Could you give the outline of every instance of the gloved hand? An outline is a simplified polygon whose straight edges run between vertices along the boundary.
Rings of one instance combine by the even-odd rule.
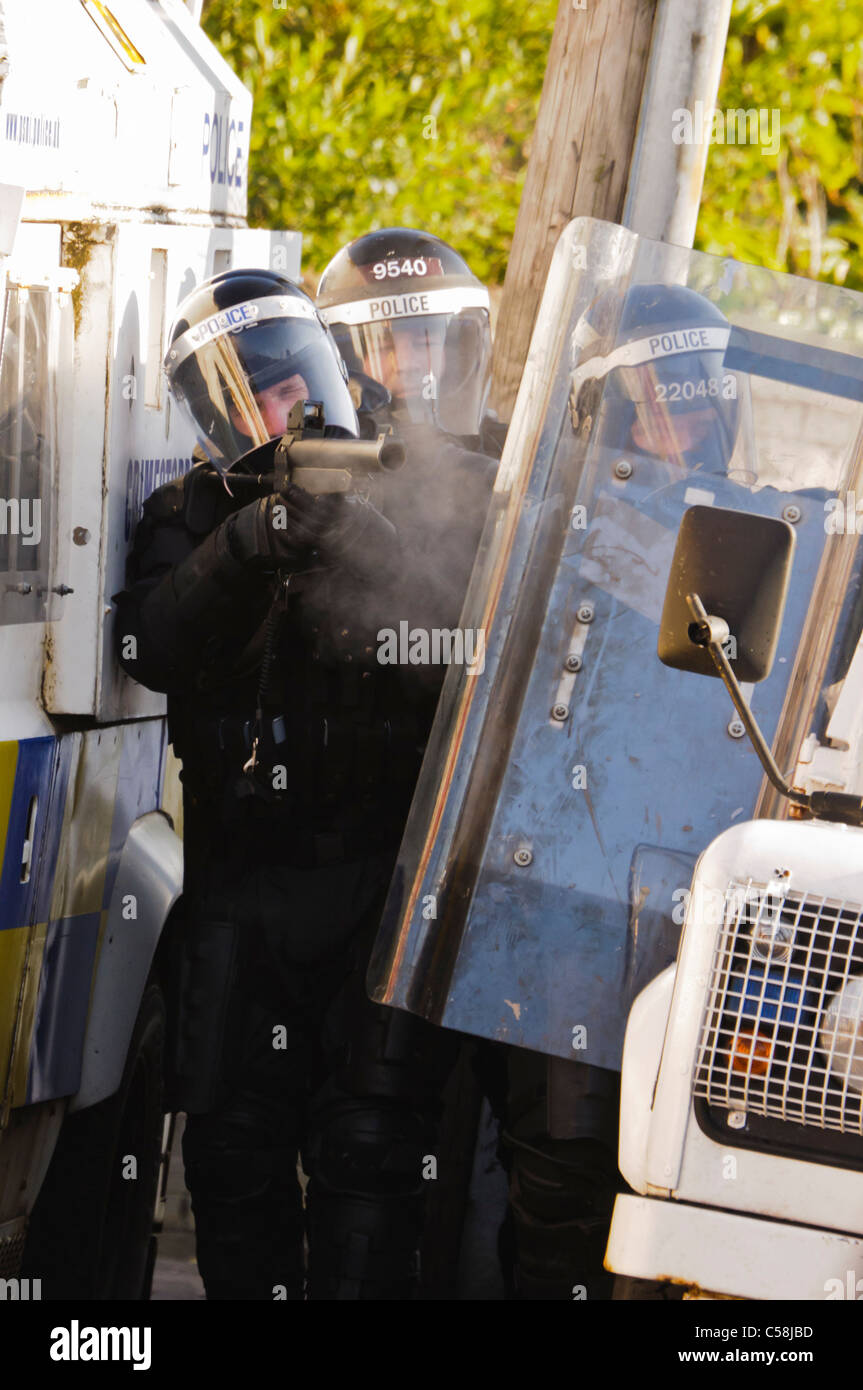
[[[289,483],[283,492],[271,494],[241,508],[225,523],[229,548],[233,557],[249,567],[294,571],[307,567],[311,558],[311,552],[318,549],[324,536],[332,527],[337,509],[331,504],[338,499],[328,496],[316,497],[297,485]]]
[[[361,582],[372,584],[391,581],[397,578],[401,568],[401,549],[396,528],[366,499],[355,494],[337,494],[328,499],[333,504],[326,527],[320,539],[320,552],[325,562],[343,567]]]
[[[225,523],[229,548],[233,557],[251,568],[298,571],[307,567],[316,551],[324,564],[343,567],[362,582],[374,583],[395,578],[400,568],[401,554],[396,528],[366,499],[355,494],[331,494],[315,496],[290,482],[281,493],[272,494],[240,509]]]

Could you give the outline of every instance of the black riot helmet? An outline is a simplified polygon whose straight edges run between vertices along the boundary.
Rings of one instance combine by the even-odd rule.
[[[735,449],[740,417],[739,378],[723,366],[730,333],[730,323],[715,305],[695,291],[679,285],[637,284],[623,294],[608,292],[593,304],[576,327],[572,341],[573,382],[571,399],[574,428],[588,433],[605,448],[625,452],[634,450],[689,470],[698,467],[709,472],[725,472]]]
[[[359,237],[341,250],[326,267],[318,287],[317,306],[331,328],[351,374],[373,378],[390,391],[394,411],[457,436],[478,435],[490,382],[491,339],[488,292],[453,248],[431,234],[404,228],[388,228]]]
[[[199,442],[219,471],[225,473],[242,455],[284,433],[290,407],[301,398],[323,403],[326,436],[358,438],[358,424],[348,388],[346,370],[332,336],[309,297],[289,279],[270,270],[229,270],[211,278],[192,291],[178,307],[164,364],[171,391],[194,426]]]

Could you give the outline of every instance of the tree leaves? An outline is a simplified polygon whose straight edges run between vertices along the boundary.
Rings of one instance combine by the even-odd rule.
[[[461,0],[456,14],[449,0],[364,0],[360,8],[335,0],[307,0],[264,8],[248,0],[206,0],[203,27],[255,97],[255,110],[250,148],[250,225],[286,226],[304,233],[304,261],[318,272],[346,241],[380,225],[416,225],[442,236],[464,254],[476,274],[492,283],[503,280],[557,7],[556,0]]]
[[[439,234],[465,255],[475,272],[490,283],[503,281],[557,7],[555,0],[415,0],[289,0],[206,0],[203,26],[256,99],[250,155],[250,223],[302,230],[305,262],[318,273],[343,243],[377,226],[415,225]],[[711,145],[695,245],[703,249],[863,289],[863,0],[735,0],[717,105],[721,109],[779,111],[780,149],[772,155],[756,144]]]
[[[711,145],[696,238],[699,248],[862,289],[863,281],[860,222],[863,161],[863,3],[859,0],[795,0],[794,5],[768,0],[735,0],[717,105],[721,109],[754,108],[779,111],[780,147],[777,156],[766,154],[759,145]]]

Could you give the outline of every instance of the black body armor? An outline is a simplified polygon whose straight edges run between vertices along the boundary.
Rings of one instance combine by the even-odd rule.
[[[401,623],[455,627],[495,471],[494,461],[444,445],[435,456],[414,456],[374,502],[395,527],[392,549],[375,556],[371,583],[311,548],[292,574],[245,567],[231,549],[231,516],[266,492],[275,441],[249,454],[225,480],[204,462],[148,498],[135,538],[126,590],[118,597],[117,647],[129,675],[168,696],[169,734],[183,765],[185,870],[183,917],[174,938],[171,1105],[188,1113],[183,1152],[196,1220],[199,1266],[210,1298],[302,1298],[304,1220],[310,1233],[310,1298],[408,1298],[414,1288],[423,1201],[422,1159],[433,1151],[440,1093],[454,1054],[454,1039],[411,1017],[372,1005],[364,992],[365,969],[446,668],[380,664],[378,632]],[[305,1218],[295,1171],[300,1150],[309,1179]]]

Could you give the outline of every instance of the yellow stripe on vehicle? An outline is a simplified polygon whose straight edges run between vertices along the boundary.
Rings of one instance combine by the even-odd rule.
[[[0,932],[0,1075],[2,1079],[1,1096],[6,1095],[10,1056],[15,1027],[21,983],[21,976],[27,951],[29,929],[25,926]]]
[[[18,757],[18,741],[0,741],[0,876],[1,878],[5,855],[5,851]]]
[[[27,929],[0,931],[0,1097],[5,1094],[17,1008],[21,969],[27,946]],[[18,740],[0,742],[0,880],[2,875],[18,757]]]
[[[10,1105],[14,1107],[25,1103],[30,1055],[30,1049],[47,928],[47,923],[42,922],[31,928],[30,950],[24,982],[20,1013],[21,1017],[19,1032],[20,1043],[16,1050],[12,1068]],[[26,929],[22,929],[22,934],[26,942]],[[5,933],[5,935],[16,935],[19,933]]]

